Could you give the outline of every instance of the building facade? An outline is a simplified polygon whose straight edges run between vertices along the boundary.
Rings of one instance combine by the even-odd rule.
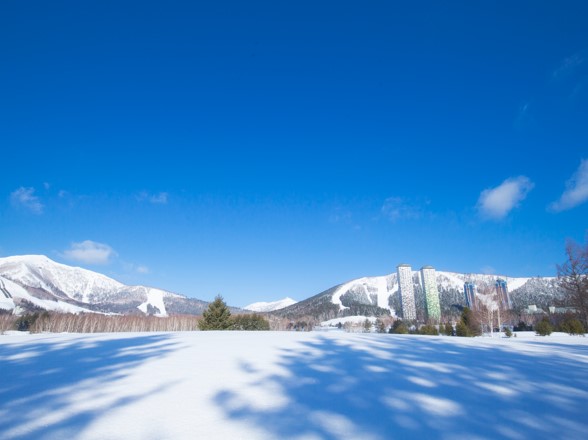
[[[476,286],[475,284],[470,282],[466,282],[465,284],[464,282],[464,294],[465,298],[466,306],[472,310],[475,310],[476,304]]]
[[[441,318],[441,313],[438,289],[436,280],[435,269],[431,266],[425,266],[420,270],[421,282],[425,298],[426,315],[427,319],[435,322],[439,322]]]
[[[495,287],[498,299],[503,310],[508,310],[512,309],[512,303],[508,289],[507,282],[502,279],[497,279],[495,283]]]
[[[401,298],[403,320],[416,320],[416,311],[414,289],[411,266],[407,264],[399,264],[397,268],[398,281]]]

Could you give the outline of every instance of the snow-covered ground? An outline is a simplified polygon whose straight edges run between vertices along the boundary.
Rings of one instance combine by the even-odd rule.
[[[463,439],[584,439],[588,430],[588,338],[563,336],[502,338],[460,338],[378,334],[258,332],[196,332],[188,333],[0,335],[0,439],[15,439],[341,439],[454,438]]]

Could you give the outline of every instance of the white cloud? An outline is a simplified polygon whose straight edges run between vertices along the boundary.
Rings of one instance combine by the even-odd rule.
[[[421,209],[417,206],[413,205],[409,203],[401,197],[390,197],[385,200],[381,210],[382,214],[391,221],[395,221],[403,219],[406,220],[415,220],[421,217]]]
[[[564,59],[562,63],[552,72],[553,79],[558,80],[564,79],[574,74],[578,69],[586,60],[586,55],[587,51],[580,51]]]
[[[154,204],[167,204],[168,200],[168,193],[166,192],[162,192],[151,194],[148,193],[144,191],[137,196],[138,201],[147,201]]]
[[[483,216],[491,219],[500,220],[507,216],[510,211],[517,206],[524,199],[534,186],[530,179],[524,176],[521,176],[513,178],[509,178],[504,181],[497,187],[484,190],[480,195],[477,206],[479,211]]]
[[[583,203],[588,200],[588,160],[583,159],[581,162],[579,167],[572,177],[566,182],[566,189],[558,200],[549,205],[549,209],[556,212],[567,210],[575,207]]]
[[[152,195],[149,199],[150,202],[156,204],[166,204],[168,200],[168,193],[164,192],[160,192],[160,193]]]
[[[63,252],[63,256],[68,259],[74,261],[87,264],[108,264],[111,258],[115,257],[117,254],[111,247],[105,244],[99,243],[90,240],[86,240],[79,243],[72,243],[71,247]]]
[[[29,210],[35,214],[42,214],[44,206],[40,201],[38,197],[34,195],[35,189],[31,187],[31,188],[21,187],[11,193],[11,201],[14,206],[24,207]]]
[[[150,272],[149,268],[146,266],[141,265],[136,268],[136,272],[142,274],[149,274]]]

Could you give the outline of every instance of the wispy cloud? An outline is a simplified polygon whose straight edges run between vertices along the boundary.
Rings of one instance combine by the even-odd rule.
[[[88,240],[77,243],[72,243],[70,248],[63,252],[63,257],[69,260],[86,264],[108,264],[112,258],[116,257],[117,253],[108,245]]]
[[[553,83],[557,85],[567,96],[570,103],[575,103],[586,98],[585,92],[588,85],[588,50],[582,50],[566,58],[552,73]]]
[[[588,160],[582,159],[579,167],[571,178],[566,183],[566,189],[558,200],[549,205],[549,209],[555,212],[559,212],[573,208],[587,201],[588,199]]]
[[[419,206],[400,197],[389,197],[384,202],[381,208],[381,212],[389,221],[408,220],[414,220],[419,219],[422,215],[422,210]]]
[[[532,103],[529,101],[522,103],[519,107],[516,118],[514,124],[515,129],[520,130],[524,130],[536,126],[536,122],[533,115],[532,107]]]
[[[43,214],[44,206],[38,197],[34,195],[36,189],[30,188],[21,187],[11,193],[11,203],[15,206],[24,208],[30,211],[35,214]]]
[[[141,265],[136,267],[136,272],[140,274],[149,274],[150,272],[149,268],[147,266]]]
[[[502,219],[508,215],[511,210],[517,206],[535,186],[525,175],[513,178],[509,178],[504,181],[498,186],[494,188],[485,189],[480,195],[477,206],[480,213],[483,217],[496,220]]]
[[[137,200],[142,201],[146,201],[155,204],[168,204],[168,198],[169,194],[167,192],[163,192],[155,193],[151,194],[145,191],[143,191],[137,196]]]
[[[552,76],[554,80],[559,80],[567,78],[575,74],[580,67],[584,64],[586,60],[586,56],[588,51],[584,50],[576,53],[564,59],[556,69],[552,72]]]

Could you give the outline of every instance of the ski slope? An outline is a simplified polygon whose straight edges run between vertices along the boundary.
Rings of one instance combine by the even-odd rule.
[[[193,439],[197,438],[290,439],[381,439],[402,438],[551,439],[555,438],[584,439],[588,428],[585,410],[588,404],[588,338],[563,336],[503,338],[463,338],[333,332],[188,332],[184,333],[93,334],[20,334],[0,335],[0,439]]]

